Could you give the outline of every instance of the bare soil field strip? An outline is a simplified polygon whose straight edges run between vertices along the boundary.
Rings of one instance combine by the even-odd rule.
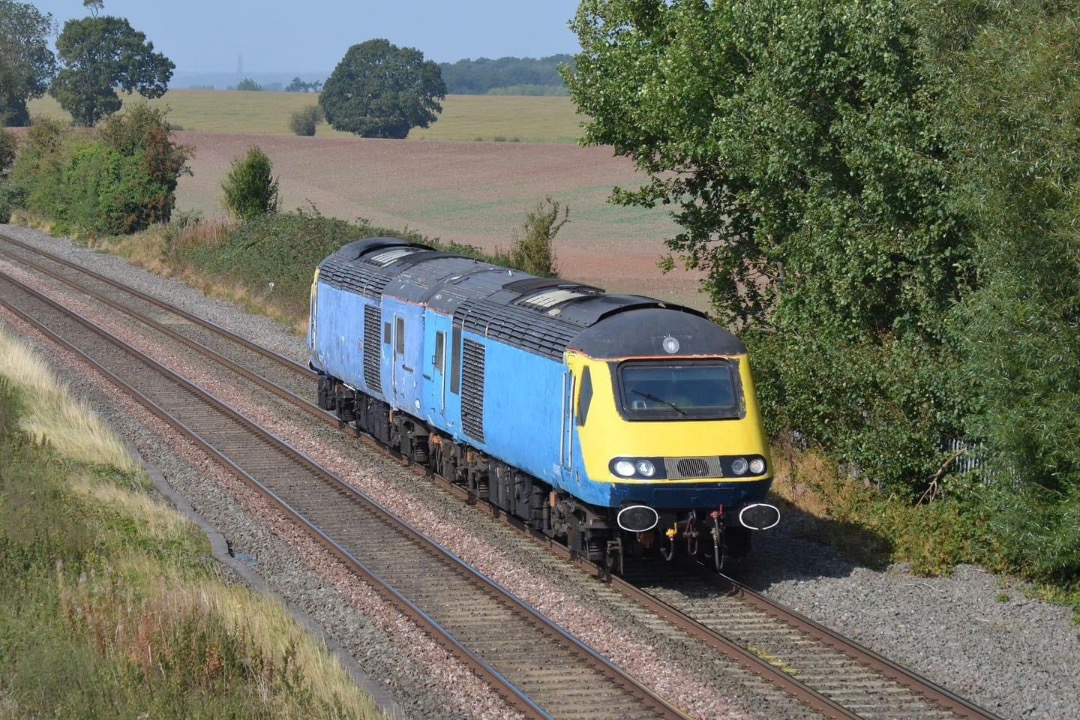
[[[362,139],[321,126],[317,137],[296,137],[287,130],[289,114],[318,100],[314,94],[175,90],[150,104],[170,108],[169,120],[182,129],[175,137],[196,151],[190,164],[194,175],[181,177],[177,194],[177,210],[201,212],[208,219],[223,215],[221,183],[234,160],[256,145],[270,156],[279,181],[284,210],[316,208],[325,215],[352,221],[362,217],[381,227],[415,230],[430,237],[475,245],[487,250],[509,247],[527,212],[549,196],[570,208],[570,221],[557,236],[556,247],[560,276],[604,288],[610,292],[641,294],[707,311],[709,301],[697,291],[701,275],[678,269],[664,276],[656,264],[666,252],[664,243],[677,229],[664,209],[624,208],[607,202],[613,187],[636,188],[644,178],[627,158],[615,157],[610,147],[581,148],[576,144],[582,120],[568,97],[448,96],[439,120],[428,129],[414,129],[406,141]],[[31,114],[64,119],[70,117],[48,96],[30,103]]]
[[[270,157],[280,184],[283,209],[316,209],[323,214],[351,221],[361,217],[383,227],[415,230],[430,237],[474,245],[487,250],[508,249],[527,212],[548,196],[570,207],[570,222],[558,233],[555,245],[560,276],[615,292],[636,293],[706,310],[706,299],[698,291],[699,276],[680,269],[663,275],[656,264],[666,252],[664,239],[674,234],[675,226],[662,209],[647,210],[614,206],[607,201],[613,186],[636,187],[643,179],[628,160],[613,156],[610,148],[585,148],[560,144],[416,142],[372,139],[333,139],[179,132],[176,139],[195,148],[191,176],[180,178],[177,195],[177,210],[197,210],[208,218],[223,215],[221,183],[234,160],[256,144]]]

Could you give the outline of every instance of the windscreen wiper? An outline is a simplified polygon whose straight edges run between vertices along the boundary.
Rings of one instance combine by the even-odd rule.
[[[631,389],[631,393],[652,401],[665,405],[673,409],[681,415],[686,417],[687,413],[681,407],[671,402],[649,393],[640,391],[635,389]]]

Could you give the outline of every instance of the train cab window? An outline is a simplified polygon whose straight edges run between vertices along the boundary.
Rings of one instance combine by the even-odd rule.
[[[616,374],[616,381],[620,403],[620,415],[629,420],[704,420],[741,418],[744,412],[737,360],[721,360],[674,363],[636,361],[619,364]]]
[[[388,322],[384,323],[383,336],[383,343],[389,345],[392,339],[392,325]]]
[[[435,337],[435,345],[433,359],[434,368],[440,372],[443,372],[445,367],[445,333],[441,331],[437,331]]]
[[[591,402],[593,391],[591,379],[590,369],[585,367],[581,377],[576,416],[576,421],[577,425],[582,426],[586,423],[587,416]]]
[[[395,316],[395,353],[399,355],[403,355],[405,351],[405,322],[403,317]]]

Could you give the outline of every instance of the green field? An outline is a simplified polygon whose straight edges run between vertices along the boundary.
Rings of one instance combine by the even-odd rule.
[[[575,143],[581,134],[581,119],[569,97],[501,96],[476,96],[455,95],[446,97],[440,118],[429,129],[414,129],[408,139],[456,141],[509,141],[552,143]],[[291,113],[317,103],[317,95],[301,93],[188,90],[173,90],[150,104],[169,108],[169,121],[185,131],[266,135],[292,135],[289,125]],[[29,102],[30,114],[66,119],[71,118],[50,96]],[[349,137],[347,133],[336,132],[324,123],[318,128],[317,137]],[[139,97],[126,96],[125,103]]]

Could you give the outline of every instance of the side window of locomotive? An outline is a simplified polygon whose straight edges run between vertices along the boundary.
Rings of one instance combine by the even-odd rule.
[[[433,360],[434,368],[440,372],[443,372],[445,368],[445,333],[437,330],[435,338],[435,346]]]
[[[586,423],[587,416],[591,402],[593,391],[591,379],[590,369],[585,367],[581,377],[577,408],[577,425],[582,426]]]
[[[392,339],[392,325],[388,322],[384,324],[383,339],[383,343],[389,345]]]
[[[461,364],[462,330],[460,326],[456,325],[453,328],[451,344],[451,385],[450,389],[453,394],[459,395],[461,383]]]
[[[405,325],[404,318],[399,316],[395,316],[395,354],[402,355],[405,351]]]

